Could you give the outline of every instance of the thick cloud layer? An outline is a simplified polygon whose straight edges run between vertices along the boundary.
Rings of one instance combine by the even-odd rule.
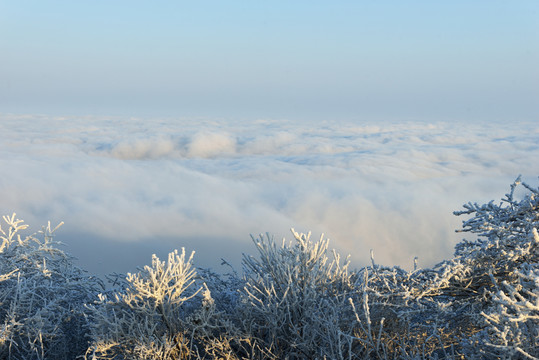
[[[336,250],[350,255],[355,266],[369,263],[369,250],[374,249],[376,261],[384,264],[410,267],[416,255],[424,268],[452,255],[454,245],[462,236],[454,233],[463,219],[453,217],[452,212],[468,201],[484,202],[501,197],[518,174],[535,186],[539,172],[539,126],[532,123],[439,123],[409,122],[380,124],[365,122],[348,123],[268,121],[236,122],[228,120],[180,119],[59,118],[41,116],[0,115],[0,165],[3,171],[0,178],[1,210],[3,214],[16,213],[36,230],[47,221],[65,223],[57,237],[88,271],[102,273],[130,271],[149,262],[152,252],[162,256],[172,249],[182,247],[196,251],[197,266],[219,268],[221,257],[238,266],[243,252],[254,253],[249,235],[269,232],[279,238],[289,238],[288,229],[328,236]]]

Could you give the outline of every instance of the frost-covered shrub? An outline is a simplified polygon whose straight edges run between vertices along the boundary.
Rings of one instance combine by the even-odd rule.
[[[354,334],[361,347],[357,348],[356,355],[361,359],[455,359],[457,354],[452,346],[461,336],[456,328],[452,328],[451,320],[453,316],[446,303],[436,298],[437,294],[429,293],[431,283],[434,276],[432,269],[424,270],[405,271],[398,267],[386,267],[378,265],[373,262],[372,266],[358,271],[359,277],[363,279],[361,283],[361,290],[357,293],[360,297],[350,298],[358,325]]]
[[[56,248],[57,243],[53,239],[53,233],[58,227],[51,229],[50,224],[42,229],[43,240],[38,239],[35,235],[21,237],[20,231],[27,228],[23,221],[15,218],[15,214],[3,217],[8,228],[0,228],[0,312],[0,359],[72,359],[84,353],[88,345],[88,327],[83,304],[92,300],[99,288],[99,282],[94,278],[89,277],[81,270],[74,265],[72,259],[62,251]]]
[[[539,191],[525,184],[521,185],[529,192],[520,200],[515,200],[514,191],[521,183],[519,178],[499,205],[492,202],[482,205],[468,203],[457,215],[473,215],[469,220],[464,221],[463,231],[479,234],[479,239],[472,241],[465,240],[456,246],[455,257],[439,264],[430,269],[422,269],[406,272],[397,268],[385,268],[374,264],[369,268],[362,270],[364,280],[362,298],[354,300],[360,330],[357,337],[371,357],[382,358],[487,358],[525,359],[539,357],[538,268],[538,254],[539,238],[536,230],[539,226]]]
[[[188,301],[194,298],[201,289],[193,289],[196,273],[192,266],[193,253],[186,259],[184,248],[180,254],[176,251],[169,254],[167,261],[161,261],[153,254],[152,266],[145,266],[139,273],[129,274],[122,281],[120,288],[114,289],[107,294],[100,294],[98,301],[88,306],[91,311],[90,317],[93,325],[91,333],[92,343],[86,355],[91,358],[144,359],[187,359],[196,354],[196,350],[193,346],[189,315],[196,316],[190,311]],[[205,296],[206,306],[211,306],[211,298],[208,292]]]
[[[486,345],[482,352],[493,357],[512,359],[520,358],[525,359],[539,358],[539,269],[536,264],[535,266],[527,266],[526,272],[517,271],[516,274],[520,280],[516,285],[511,285],[504,280],[492,297],[493,305],[489,311],[482,313],[488,323]],[[535,232],[538,242],[539,237]]]
[[[253,239],[259,252],[259,257],[244,256],[244,268],[246,285],[242,292],[243,306],[240,314],[244,330],[259,342],[260,358],[291,359],[337,359],[353,357],[353,311],[348,298],[355,289],[356,276],[348,271],[348,262],[341,265],[339,255],[334,252],[332,257],[328,256],[328,240],[321,238],[317,241],[311,241],[310,235],[300,234],[293,231],[294,242],[288,244],[284,241],[279,247],[269,236]]]
[[[473,290],[468,296],[468,301],[483,305],[479,315],[476,319],[482,329],[474,337],[472,344],[481,344],[467,347],[469,354],[510,359],[539,358],[539,237],[537,233],[539,226],[539,190],[521,182],[519,177],[511,186],[511,190],[498,206],[492,202],[485,205],[469,204],[465,205],[465,210],[455,214],[473,214],[472,218],[464,222],[464,231],[477,233],[480,238],[472,242],[466,240],[456,247],[455,266],[459,266],[459,271],[454,273],[460,283],[467,283],[466,289]],[[514,192],[520,184],[528,191],[521,200],[515,199]]]
[[[199,275],[204,284],[205,290],[202,308],[195,312],[189,318],[194,341],[198,344],[198,351],[197,358],[237,360],[242,359],[252,359],[259,348],[257,341],[245,329],[243,316],[244,306],[240,294],[245,285],[245,279],[241,278],[234,270],[227,274],[219,274],[207,269],[199,269]]]
[[[455,212],[456,215],[472,215],[470,219],[463,221],[463,231],[478,234],[479,238],[473,241],[464,240],[457,245],[454,258],[442,262],[431,269],[419,270],[397,276],[386,273],[382,283],[379,279],[370,288],[388,309],[393,309],[405,330],[402,335],[402,326],[394,327],[393,334],[406,339],[408,344],[402,341],[397,343],[397,348],[411,355],[407,349],[422,349],[411,353],[431,357],[454,358],[460,356],[471,358],[501,358],[512,359],[539,358],[538,337],[539,322],[537,309],[538,297],[539,238],[535,235],[539,226],[539,191],[517,180],[498,206],[493,202],[483,205],[467,203],[464,211]],[[514,192],[520,184],[528,191],[521,200],[515,200]]]
[[[491,288],[495,286],[490,280],[492,276],[497,280],[505,280],[512,282],[519,280],[514,271],[524,264],[537,263],[539,254],[538,245],[533,236],[533,230],[539,228],[539,191],[525,184],[521,184],[520,178],[511,185],[511,190],[498,206],[493,202],[483,205],[469,203],[464,206],[466,210],[454,213],[458,215],[473,215],[472,218],[463,222],[463,231],[478,234],[479,238],[474,241],[463,241],[456,246],[455,260],[462,264],[461,277],[469,278],[478,286],[486,284]],[[514,200],[514,191],[518,185],[524,186],[529,192],[522,200]]]

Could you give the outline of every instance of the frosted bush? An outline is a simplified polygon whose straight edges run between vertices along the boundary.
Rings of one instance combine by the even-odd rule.
[[[473,242],[465,241],[456,247],[456,259],[462,270],[458,273],[464,281],[470,281],[468,288],[475,289],[475,294],[469,299],[483,304],[478,320],[485,328],[475,336],[475,341],[483,346],[473,346],[468,349],[471,354],[479,353],[486,356],[510,359],[521,359],[539,358],[539,239],[537,231],[539,227],[539,191],[524,183],[518,178],[511,186],[511,190],[498,206],[492,202],[485,205],[470,204],[465,205],[466,210],[455,214],[473,214],[472,218],[464,222],[464,231],[480,234],[479,239]],[[523,186],[527,192],[521,200],[515,199],[514,193],[517,186]]]
[[[510,285],[504,280],[492,297],[493,307],[490,311],[482,313],[489,325],[487,329],[487,339],[485,343],[486,347],[482,352],[493,357],[509,359],[531,359],[539,357],[539,267],[535,266],[524,273],[517,271],[516,275],[521,279],[517,285]]]
[[[478,234],[479,238],[474,241],[464,241],[456,246],[455,258],[461,263],[469,266],[462,269],[468,272],[462,276],[481,276],[481,281],[486,281],[492,275],[496,278],[500,277],[509,280],[517,280],[516,274],[512,273],[524,263],[537,263],[538,249],[532,232],[539,227],[539,192],[528,185],[522,184],[519,177],[511,186],[511,190],[498,206],[493,202],[483,205],[469,203],[464,206],[466,210],[455,212],[456,215],[473,214],[472,218],[463,222],[463,231]],[[514,191],[519,184],[529,191],[522,200],[514,200]]]
[[[88,345],[88,326],[85,316],[84,303],[92,300],[99,288],[99,282],[94,278],[89,277],[73,264],[72,258],[54,246],[59,244],[53,240],[54,231],[59,227],[51,228],[50,223],[40,232],[44,240],[37,239],[36,234],[22,237],[20,232],[28,227],[14,215],[2,217],[8,228],[0,227],[0,312],[0,359],[73,359],[77,356],[83,354]]]
[[[373,259],[373,265],[357,272],[363,280],[357,297],[351,297],[350,302],[354,309],[357,326],[354,334],[357,342],[362,345],[356,349],[356,355],[361,359],[455,359],[458,354],[452,346],[461,335],[453,326],[455,320],[446,301],[437,298],[439,294],[430,286],[436,275],[435,271],[429,269],[423,270],[405,271],[398,267],[386,267],[375,264]]]
[[[473,241],[464,240],[456,246],[454,258],[443,262],[430,269],[420,270],[400,279],[398,285],[386,295],[398,299],[397,313],[400,319],[407,319],[408,327],[415,334],[425,333],[426,337],[422,344],[429,356],[446,357],[465,356],[471,358],[537,358],[539,354],[537,341],[539,324],[535,307],[537,300],[537,291],[538,244],[536,230],[539,225],[539,204],[538,191],[517,180],[498,206],[492,202],[482,205],[467,203],[464,211],[455,212],[456,215],[472,215],[470,219],[463,221],[463,231],[478,234],[479,238]],[[514,192],[520,184],[528,191],[521,200],[515,200]],[[428,339],[436,339],[439,345],[429,350]]]
[[[515,359],[539,358],[539,325],[537,308],[538,296],[538,243],[537,230],[539,223],[538,190],[522,183],[518,178],[500,204],[496,206],[493,202],[483,205],[469,203],[455,215],[473,215],[470,219],[463,221],[463,231],[480,235],[476,241],[465,240],[456,246],[455,257],[441,263],[430,269],[422,269],[406,272],[396,267],[386,268],[373,264],[370,268],[362,270],[364,280],[362,298],[353,300],[359,325],[357,337],[364,347],[364,352],[375,358],[459,358],[464,356],[471,358],[498,358]],[[515,200],[514,192],[520,184],[527,192],[521,200]]]
[[[348,261],[341,265],[339,255],[334,251],[331,258],[328,253],[328,240],[321,238],[317,241],[311,241],[310,236],[293,231],[294,241],[287,244],[284,240],[280,247],[269,236],[253,239],[258,250],[259,257],[244,256],[244,266],[246,285],[242,291],[243,311],[239,314],[243,319],[243,326],[252,337],[257,340],[262,351],[261,357],[268,356],[278,359],[339,359],[352,357],[352,334],[355,324],[350,320],[353,315],[348,298],[355,289],[356,276],[348,271]]]
[[[196,273],[192,266],[193,252],[188,259],[183,248],[181,254],[176,251],[169,254],[167,261],[161,261],[153,254],[151,266],[145,266],[139,273],[127,274],[119,289],[114,289],[107,295],[100,294],[97,302],[88,306],[91,311],[90,317],[93,324],[91,335],[92,343],[87,353],[87,357],[94,358],[157,359],[186,359],[195,353],[189,328],[188,315],[185,309],[185,303],[194,298],[201,289],[192,290]],[[208,293],[207,300],[212,301]]]
[[[235,360],[244,359],[252,359],[259,348],[257,341],[245,328],[243,315],[244,307],[239,293],[245,287],[245,280],[239,277],[233,269],[231,273],[225,274],[218,274],[208,269],[200,269],[199,274],[204,283],[205,290],[201,308],[193,313],[189,319],[194,337],[199,345],[199,352],[197,356],[203,354],[202,358]],[[223,264],[229,265],[224,260]]]

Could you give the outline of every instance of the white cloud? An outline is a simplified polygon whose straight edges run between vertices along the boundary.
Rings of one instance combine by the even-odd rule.
[[[154,159],[170,155],[175,149],[175,145],[173,141],[169,139],[141,138],[143,139],[137,139],[119,142],[112,147],[110,153],[112,156],[120,159]]]
[[[192,137],[188,147],[188,155],[192,157],[209,158],[234,154],[236,150],[236,141],[230,136],[224,133],[215,133],[199,132]]]
[[[428,266],[451,255],[453,246],[461,238],[454,231],[462,221],[451,214],[467,201],[484,202],[501,197],[518,174],[534,185],[539,171],[539,129],[535,124],[393,123],[293,123],[285,121],[240,122],[160,119],[68,118],[0,115],[0,193],[2,197],[0,211],[5,214],[15,211],[36,230],[48,220],[67,223],[57,235],[91,272],[132,271],[145,255],[148,262],[152,253],[183,246],[193,247],[200,262],[227,257],[238,265],[241,252],[255,252],[248,235],[267,231],[279,237],[288,235],[288,228],[327,234],[336,248],[350,255],[357,266],[369,262],[369,249],[374,248],[377,261],[389,265],[411,266],[413,256],[419,256],[420,264]],[[127,251],[113,263],[94,256],[115,253],[123,246]],[[92,241],[103,250],[89,249]],[[218,263],[198,263],[203,266],[214,266]]]

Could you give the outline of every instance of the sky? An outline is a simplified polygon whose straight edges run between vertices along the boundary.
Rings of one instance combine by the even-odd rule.
[[[269,1],[62,1],[0,1],[0,169],[0,214],[15,213],[36,231],[49,220],[53,223],[64,222],[56,237],[84,268],[94,273],[127,272],[150,262],[152,252],[163,258],[176,247],[196,251],[195,265],[217,268],[223,257],[240,269],[241,253],[255,253],[250,236],[268,232],[278,239],[291,238],[289,229],[327,236],[342,255],[350,254],[355,267],[370,263],[370,248],[380,263],[410,268],[416,255],[422,268],[452,256],[454,246],[464,235],[455,233],[463,220],[451,214],[468,201],[483,203],[501,198],[519,173],[531,185],[537,185],[539,170],[539,1]]]
[[[539,78],[539,5],[536,1],[462,1],[440,2],[416,1],[125,1],[59,1],[23,0],[0,2],[0,107],[3,113],[67,115],[184,116],[234,119],[269,118],[304,120],[316,119],[353,120],[362,119],[395,120],[409,119],[534,120],[538,114]]]

